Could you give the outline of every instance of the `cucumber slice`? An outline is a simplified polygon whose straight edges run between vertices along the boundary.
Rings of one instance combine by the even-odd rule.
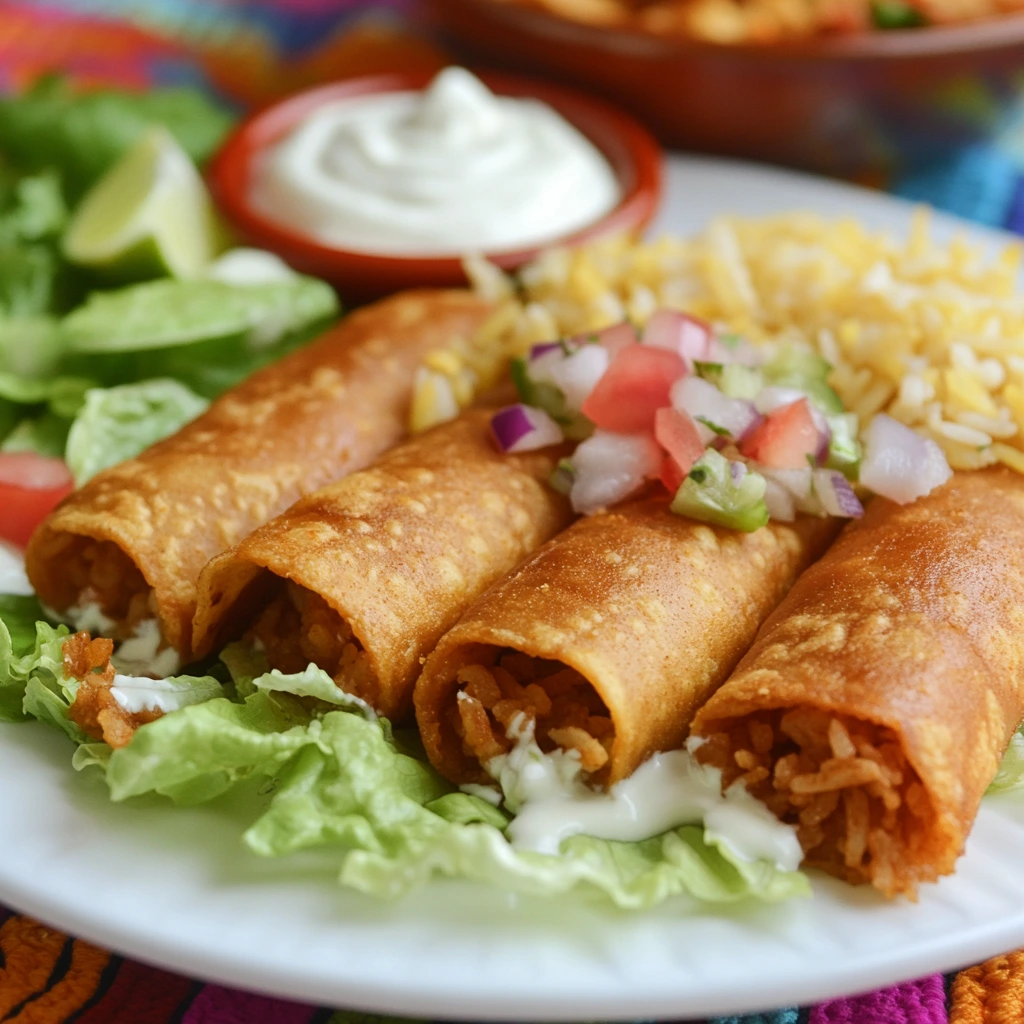
[[[693,467],[674,497],[670,508],[674,513],[712,524],[751,533],[767,524],[770,515],[765,502],[766,481],[760,474],[748,470],[743,465],[743,474],[734,476],[733,463],[716,451],[709,449]]]

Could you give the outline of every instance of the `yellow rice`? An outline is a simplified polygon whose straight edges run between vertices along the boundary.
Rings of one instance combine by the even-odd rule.
[[[531,344],[602,328],[628,318],[641,325],[657,307],[682,309],[757,343],[772,346],[795,341],[815,349],[833,366],[830,383],[864,427],[874,414],[883,410],[939,443],[954,468],[974,468],[1000,461],[1024,473],[1024,296],[1017,287],[1022,249],[1015,244],[994,255],[961,238],[940,246],[930,239],[928,212],[919,211],[906,241],[869,231],[852,219],[829,221],[812,214],[791,214],[762,219],[718,219],[694,239],[664,237],[648,242],[618,236],[574,250],[550,249],[512,279],[478,258],[467,263],[476,290],[499,302],[497,311],[472,345],[425,371],[458,391],[457,405],[500,375],[508,357],[525,352]]]

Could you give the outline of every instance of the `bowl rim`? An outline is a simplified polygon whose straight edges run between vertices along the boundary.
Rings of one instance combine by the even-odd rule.
[[[455,0],[455,5],[487,9],[496,20],[525,23],[547,36],[567,41],[575,33],[579,42],[580,33],[588,44],[612,51],[650,57],[719,56],[768,63],[783,61],[807,62],[845,60],[853,62],[887,60],[927,56],[942,57],[978,51],[1005,50],[1024,45],[1024,10],[955,24],[925,26],[914,28],[864,31],[768,44],[746,43],[720,43],[661,33],[633,26],[590,22],[562,17],[533,3],[514,0]],[[449,7],[449,0],[432,0],[435,7]]]
[[[432,80],[436,72],[410,71],[357,76],[302,90],[252,112],[233,130],[207,166],[206,178],[218,208],[244,237],[329,280],[340,281],[357,266],[360,278],[426,274],[436,277],[450,273],[462,277],[462,255],[419,255],[372,253],[332,246],[276,222],[256,210],[249,201],[248,190],[253,164],[266,147],[284,136],[313,111],[332,101],[393,92],[420,90]],[[541,243],[502,251],[480,250],[483,256],[506,271],[522,265],[547,248],[577,245],[615,232],[640,230],[651,220],[661,201],[663,151],[651,133],[636,120],[609,103],[578,90],[527,77],[469,68],[498,95],[538,99],[554,107],[596,146],[612,167],[623,190],[619,201],[611,211],[583,228]],[[603,133],[617,142],[611,149],[576,120],[603,125]]]

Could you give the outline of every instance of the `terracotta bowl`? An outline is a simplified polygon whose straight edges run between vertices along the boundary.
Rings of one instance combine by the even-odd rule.
[[[374,255],[330,247],[268,219],[252,208],[248,200],[253,166],[258,156],[322,104],[351,97],[424,88],[432,77],[425,73],[404,73],[351,79],[302,92],[252,115],[235,130],[211,163],[207,177],[219,207],[246,243],[275,252],[296,269],[328,280],[349,300],[363,300],[414,286],[455,287],[466,283],[459,258]],[[607,158],[622,185],[622,200],[609,214],[586,228],[556,241],[573,245],[615,231],[641,231],[655,214],[661,198],[661,151],[652,136],[634,120],[608,104],[567,88],[507,75],[482,74],[483,81],[499,95],[532,97],[547,102],[583,132]],[[538,255],[539,247],[485,254],[504,269],[513,269]]]
[[[833,174],[860,176],[891,170],[911,160],[925,159],[991,135],[1020,94],[1019,75],[1024,66],[1024,13],[956,26],[868,32],[781,46],[725,46],[591,26],[505,0],[432,0],[433,14],[464,56],[498,67],[509,66],[593,90],[618,103],[645,122],[669,146],[791,165]]]

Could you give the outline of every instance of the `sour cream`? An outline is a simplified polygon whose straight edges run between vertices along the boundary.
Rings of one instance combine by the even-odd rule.
[[[726,847],[742,861],[767,861],[782,870],[797,870],[803,855],[794,829],[780,822],[740,784],[721,794],[719,770],[700,765],[689,750],[682,749],[655,754],[630,776],[604,793],[595,792],[579,781],[580,765],[575,752],[543,753],[535,741],[532,722],[521,715],[514,718],[508,736],[516,741],[510,753],[488,761],[487,770],[503,789],[506,806],[516,814],[507,831],[514,847],[554,855],[564,840],[576,834],[627,842],[644,840],[685,824],[703,823],[707,842]]]
[[[622,192],[612,168],[593,144],[551,107],[536,100],[497,97],[465,69],[452,67],[441,72],[426,90],[347,99],[322,106],[268,152],[255,168],[251,202],[265,217],[328,245],[361,252],[392,255],[457,255],[476,251],[497,252],[548,242],[589,225],[616,207]]]
[[[156,679],[115,674],[109,693],[119,705],[130,714],[158,711],[166,714],[192,704],[202,703],[217,695],[220,689],[216,684],[195,686],[189,679]]]
[[[172,647],[162,647],[163,638],[159,623],[154,619],[146,619],[138,623],[132,637],[122,642],[111,659],[114,666],[119,672],[132,675],[151,675],[155,677],[170,675],[178,671],[181,665],[178,653]]]

